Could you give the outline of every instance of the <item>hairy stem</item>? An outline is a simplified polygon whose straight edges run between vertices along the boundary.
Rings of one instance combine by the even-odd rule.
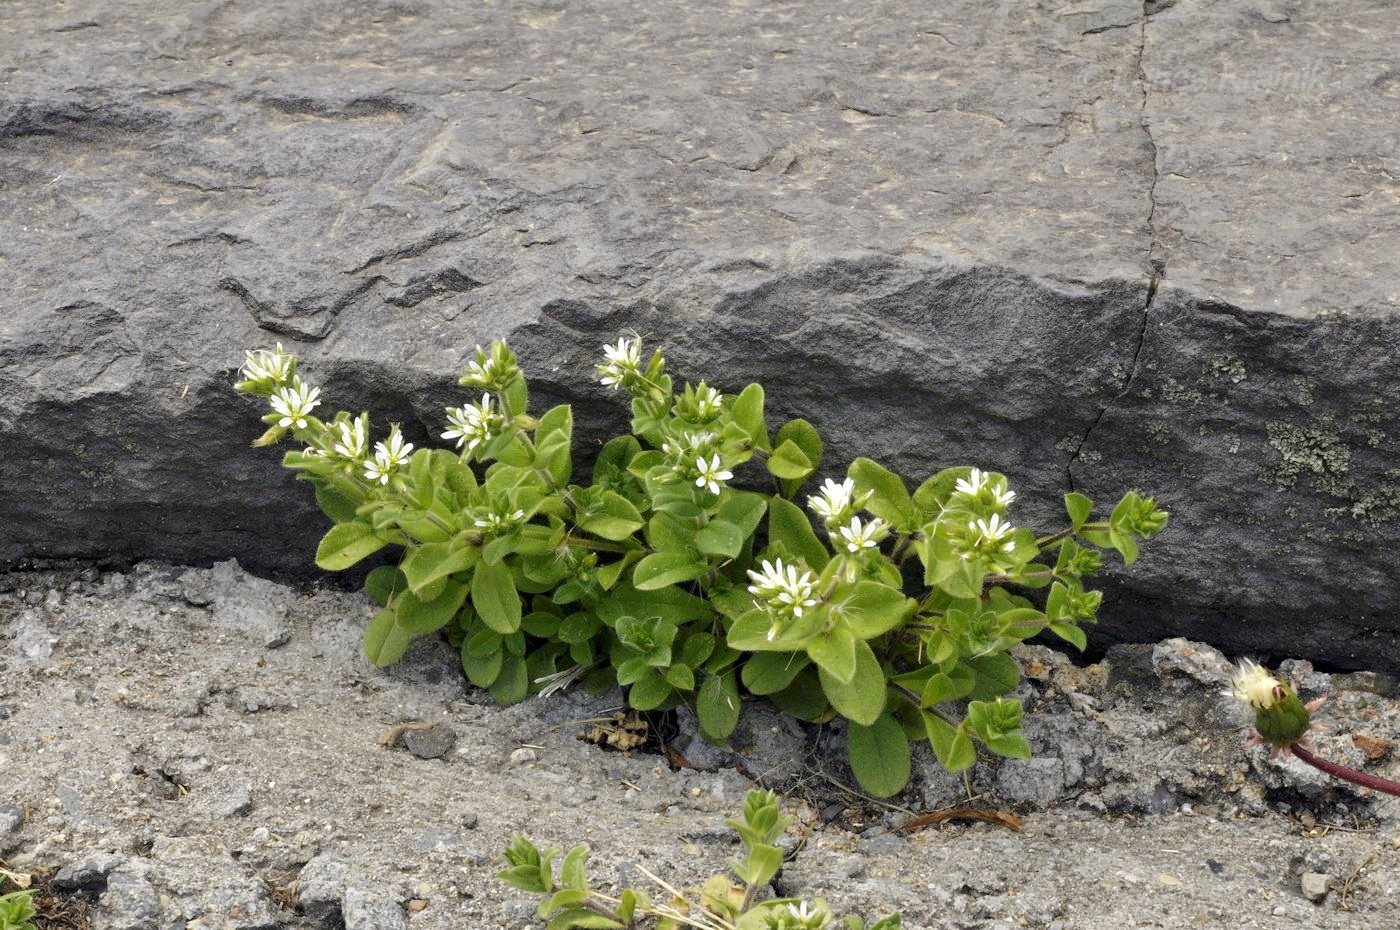
[[[1334,777],[1384,793],[1400,797],[1400,782],[1398,782],[1356,770],[1332,761],[1318,757],[1308,749],[1299,743],[1294,743],[1290,748],[1294,755],[1306,763]]]

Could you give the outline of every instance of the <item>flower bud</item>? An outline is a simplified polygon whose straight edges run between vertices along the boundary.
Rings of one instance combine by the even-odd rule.
[[[1293,689],[1250,660],[1242,660],[1232,679],[1231,694],[1254,710],[1256,715],[1255,728],[1260,740],[1277,749],[1286,749],[1306,735],[1310,728],[1310,713]]]

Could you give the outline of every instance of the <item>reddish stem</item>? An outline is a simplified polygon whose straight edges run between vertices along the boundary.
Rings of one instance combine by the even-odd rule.
[[[1306,763],[1332,776],[1384,793],[1400,797],[1400,782],[1394,781],[1352,769],[1335,762],[1318,757],[1299,743],[1294,743],[1290,748],[1293,754]]]

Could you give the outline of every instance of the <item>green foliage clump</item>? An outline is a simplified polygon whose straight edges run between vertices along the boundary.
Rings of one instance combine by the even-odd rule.
[[[837,918],[823,899],[808,902],[787,898],[757,902],[757,895],[775,879],[784,857],[777,842],[792,821],[780,813],[778,797],[770,791],[753,790],[746,797],[742,820],[725,821],[738,835],[746,855],[729,863],[733,879],[726,874],[713,875],[698,888],[678,890],[651,874],[661,893],[652,897],[635,888],[624,888],[616,897],[591,889],[584,866],[590,849],[578,844],[565,857],[557,874],[552,863],[559,850],[551,848],[542,852],[525,837],[517,835],[504,853],[507,866],[497,878],[527,892],[545,896],[536,913],[551,930],[613,928],[636,930],[647,920],[655,930],[678,930],[684,926],[707,930],[900,930],[903,922],[897,913],[869,925],[860,917]]]
[[[0,930],[36,930],[32,921],[36,914],[32,901],[34,891],[31,889],[12,892],[0,896]]]
[[[810,722],[846,718],[851,766],[871,794],[891,796],[909,780],[911,739],[928,739],[941,763],[953,772],[973,765],[975,742],[1002,756],[1028,757],[1019,701],[1005,697],[1021,679],[1009,647],[1047,630],[1081,649],[1102,600],[1083,580],[1101,567],[1100,549],[1115,549],[1131,564],[1141,539],[1162,531],[1168,516],[1150,499],[1129,492],[1103,520],[1083,494],[1066,495],[1068,528],[1042,536],[1008,521],[1015,494],[1002,474],[964,466],[940,471],[911,491],[900,477],[869,458],[856,458],[841,481],[828,479],[810,496],[803,486],[823,465],[823,442],[811,423],[797,418],[770,430],[761,385],[729,396],[702,382],[676,389],[660,352],[645,356],[638,338],[605,349],[602,383],[631,395],[632,432],[601,445],[586,482],[575,467],[571,407],[529,414],[527,380],[505,342],[478,351],[461,383],[482,392],[479,401],[447,410],[449,449],[414,449],[395,424],[371,452],[368,414],[314,417],[320,392],[300,379],[295,358],[277,349],[250,353],[237,389],[270,399],[260,446],[291,437],[304,447],[285,454],[284,464],[313,484],[319,504],[335,523],[317,548],[317,565],[341,571],[390,546],[403,550],[398,563],[369,571],[365,591],[381,607],[366,627],[365,655],[382,666],[399,659],[413,637],[446,631],[470,680],[506,704],[577,681],[594,690],[622,684],[632,706],[643,711],[691,704],[705,738],[722,742],[738,724],[744,693],[765,696],[785,712]]]

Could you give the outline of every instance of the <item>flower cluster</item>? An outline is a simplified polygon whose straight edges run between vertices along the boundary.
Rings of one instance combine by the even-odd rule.
[[[675,412],[678,417],[690,422],[704,424],[714,421],[723,410],[723,395],[713,387],[702,382],[696,386],[687,385],[682,393],[676,398]]]
[[[808,507],[822,519],[829,531],[849,521],[857,512],[863,508],[870,497],[870,492],[857,495],[855,489],[855,483],[851,478],[847,478],[838,483],[830,479],[825,480],[817,495],[807,497]]]
[[[274,349],[249,350],[245,354],[245,361],[240,371],[240,380],[235,386],[238,391],[259,394],[269,394],[288,383],[294,373],[297,361],[295,357],[286,353],[280,341]]]
[[[483,511],[473,519],[473,525],[488,534],[498,534],[509,531],[524,521],[526,515],[524,511],[519,509],[507,512],[489,510]]]
[[[994,513],[990,518],[978,518],[968,522],[961,543],[959,554],[963,560],[978,558],[995,561],[1000,557],[1012,552],[1015,547],[1014,541],[1010,538],[1015,529],[998,514]]]
[[[275,425],[282,428],[307,429],[312,410],[321,403],[319,399],[320,389],[308,387],[299,376],[294,375],[290,384],[276,389],[270,400],[271,407],[278,418]]]
[[[850,523],[839,528],[835,534],[833,541],[839,540],[839,544],[850,554],[858,554],[868,549],[875,549],[880,542],[889,535],[889,524],[877,517],[864,522],[857,516],[851,518]]]
[[[441,434],[442,439],[456,440],[456,447],[468,454],[484,445],[497,435],[499,428],[504,422],[504,418],[493,411],[493,402],[490,394],[484,393],[479,404],[469,404],[454,408],[447,408],[447,412],[450,428]]]
[[[820,930],[827,927],[832,917],[831,911],[821,902],[815,905],[801,901],[770,909],[766,915],[766,930]]]
[[[604,345],[604,363],[595,366],[600,375],[600,380],[603,385],[615,390],[620,387],[628,386],[632,381],[641,377],[641,362],[642,342],[639,338],[630,339],[620,338],[616,345]]]
[[[750,570],[746,573],[753,582],[748,588],[749,593],[762,603],[773,619],[773,626],[768,635],[769,641],[776,640],[786,622],[803,616],[804,612],[820,603],[817,593],[817,578],[809,571],[801,570],[779,558],[774,562],[764,560],[761,564],[761,571]]]
[[[498,341],[493,343],[489,353],[477,345],[474,360],[468,363],[464,375],[459,379],[459,383],[465,386],[485,389],[489,391],[504,391],[520,373],[516,357],[504,342]]]
[[[972,468],[968,477],[955,481],[954,497],[968,509],[979,510],[989,509],[995,512],[1003,512],[1016,498],[1016,492],[1009,490],[1007,478],[976,468]]]
[[[404,442],[398,425],[394,424],[386,441],[376,442],[374,458],[365,463],[364,477],[368,480],[386,486],[392,477],[408,460],[414,448],[413,444]]]

